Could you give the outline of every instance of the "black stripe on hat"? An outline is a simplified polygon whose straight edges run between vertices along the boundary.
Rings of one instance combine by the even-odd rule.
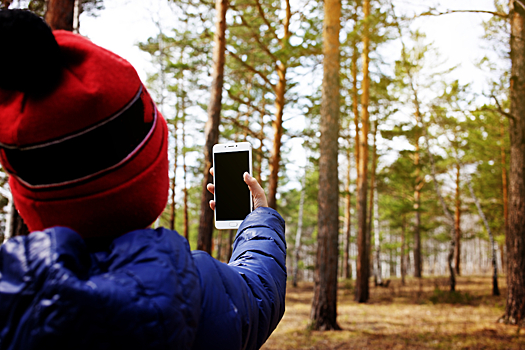
[[[144,92],[142,86],[132,101],[120,111],[97,125],[70,136],[41,144],[22,147],[15,147],[0,145],[15,176],[31,187],[52,187],[86,179],[117,166],[141,147],[153,130],[156,119],[156,115],[152,122],[144,123],[144,106],[141,96]],[[152,109],[156,114],[156,108]]]

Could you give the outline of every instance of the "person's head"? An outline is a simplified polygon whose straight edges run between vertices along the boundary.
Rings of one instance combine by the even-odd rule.
[[[85,237],[113,236],[148,226],[159,216],[165,207],[168,195],[167,126],[134,69],[127,61],[80,36],[66,31],[52,31],[41,19],[30,12],[19,10],[0,10],[0,45],[2,52],[0,61],[0,161],[10,176],[9,182],[16,207],[31,231],[57,226],[70,227]]]

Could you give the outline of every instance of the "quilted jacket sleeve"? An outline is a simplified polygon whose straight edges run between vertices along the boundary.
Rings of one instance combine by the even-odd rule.
[[[286,257],[285,226],[284,220],[275,210],[268,208],[258,208],[247,216],[238,231],[233,247],[232,257],[229,264],[222,263],[212,258],[206,253],[199,251],[194,252],[194,259],[200,275],[203,298],[198,330],[193,349],[257,349],[261,347],[276,327],[283,315],[285,307],[286,271],[285,261]]]

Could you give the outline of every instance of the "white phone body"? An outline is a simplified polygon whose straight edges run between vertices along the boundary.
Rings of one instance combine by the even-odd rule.
[[[253,209],[253,202],[251,193],[243,178],[244,171],[252,175],[252,148],[250,142],[239,142],[241,143],[217,144],[213,146],[213,161],[214,175],[213,177],[215,188],[214,198],[216,205],[214,213],[215,219],[215,227],[218,229],[237,229],[244,220],[244,219]]]

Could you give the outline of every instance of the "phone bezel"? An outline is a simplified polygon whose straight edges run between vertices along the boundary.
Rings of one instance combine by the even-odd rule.
[[[249,170],[250,176],[252,173],[252,145],[248,142],[237,142],[239,143],[216,144],[213,147],[213,166],[215,170],[215,153],[226,153],[244,151],[248,151],[249,159]],[[217,220],[216,216],[216,212],[214,209],[214,217],[215,227],[218,229],[238,229],[243,220]],[[253,201],[250,192],[250,212],[254,211],[253,210]],[[213,183],[216,183],[215,177],[215,173],[214,171],[213,179]],[[214,193],[214,201],[216,199]]]

